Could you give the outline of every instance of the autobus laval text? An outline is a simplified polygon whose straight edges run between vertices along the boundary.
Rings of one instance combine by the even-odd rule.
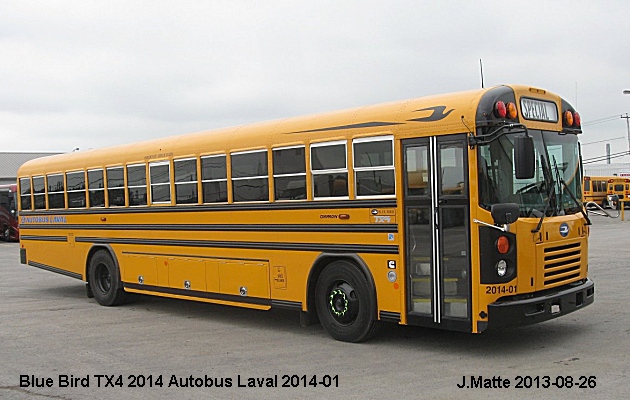
[[[19,241],[19,230],[17,202],[17,184],[8,184],[6,185],[0,185],[0,239],[7,241]]]
[[[319,321],[334,339],[355,342],[368,339],[384,321],[477,333],[493,327],[533,324],[565,315],[593,303],[594,285],[587,275],[589,221],[582,203],[582,177],[578,141],[581,130],[579,114],[561,97],[542,89],[516,85],[504,86],[433,96],[354,109],[190,134],[127,145],[47,157],[27,162],[19,169],[21,263],[85,280],[88,294],[105,307],[123,303],[129,292],[261,309],[284,308],[299,311],[303,325]]]

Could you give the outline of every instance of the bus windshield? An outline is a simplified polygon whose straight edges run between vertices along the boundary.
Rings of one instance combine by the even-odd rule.
[[[581,201],[582,187],[581,171],[579,161],[579,152],[577,136],[572,134],[563,134],[556,132],[536,130],[529,130],[529,135],[534,138],[536,163],[535,176],[531,179],[516,179],[514,169],[514,139],[518,133],[506,134],[487,144],[479,146],[479,191],[480,205],[489,210],[492,204],[501,203],[519,203],[521,217],[535,217],[572,214],[580,212],[582,205]]]

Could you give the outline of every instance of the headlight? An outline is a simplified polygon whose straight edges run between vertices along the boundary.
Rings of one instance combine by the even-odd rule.
[[[507,271],[507,264],[505,260],[500,260],[496,265],[496,270],[498,275],[501,277],[505,276]]]

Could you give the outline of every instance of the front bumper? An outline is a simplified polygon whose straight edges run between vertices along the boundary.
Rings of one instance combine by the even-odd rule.
[[[594,299],[594,282],[587,278],[586,280],[578,284],[569,285],[559,289],[558,291],[549,292],[535,297],[518,300],[498,301],[488,305],[488,328],[507,326],[521,326],[534,324],[559,317],[585,307],[593,303]]]

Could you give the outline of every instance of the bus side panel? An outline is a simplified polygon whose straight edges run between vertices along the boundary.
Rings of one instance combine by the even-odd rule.
[[[78,254],[75,248],[75,243],[63,241],[49,241],[39,240],[35,242],[23,239],[21,242],[26,251],[27,258],[29,263],[35,263],[61,270],[66,271],[74,275],[81,276],[85,281],[85,259],[81,257],[72,257],[71,254]],[[81,254],[87,254],[87,248],[85,253],[81,249],[77,251]]]
[[[168,286],[168,274],[164,273],[161,275],[165,277],[161,283],[158,278],[157,257],[144,255],[133,255],[125,254],[122,258],[121,273],[122,281],[126,282],[157,286]]]
[[[233,261],[223,261],[219,263],[220,293],[224,294],[256,297],[261,298],[270,298],[269,283],[269,264],[265,262]]]
[[[206,262],[205,260],[197,258],[188,258],[170,257],[166,261],[168,269],[169,286],[173,288],[188,289],[195,291],[207,291]]]
[[[366,263],[373,277],[376,288],[377,296],[377,306],[379,311],[384,311],[402,314],[401,299],[400,291],[402,286],[404,274],[402,270],[403,266],[399,259],[397,254],[384,255],[374,254],[360,254],[360,256]]]

